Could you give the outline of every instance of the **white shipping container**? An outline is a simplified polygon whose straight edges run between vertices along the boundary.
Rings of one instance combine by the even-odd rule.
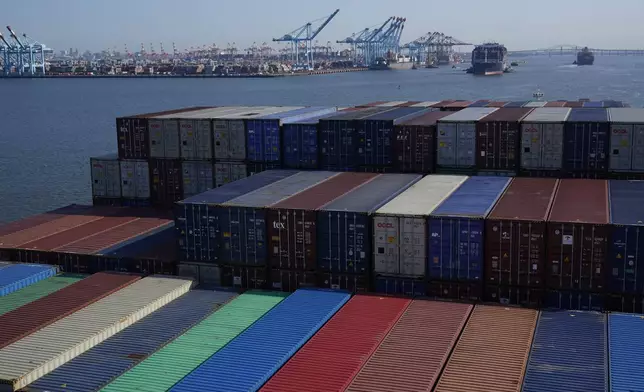
[[[90,158],[92,185],[92,196],[96,198],[121,198],[121,184],[120,165],[117,154],[112,155],[92,158]]]
[[[174,119],[169,120],[163,120],[163,136],[164,154],[161,158],[176,159],[180,158],[180,148],[179,121]]]
[[[564,123],[571,112],[571,108],[560,108],[536,108],[527,116],[521,121],[521,168],[529,170],[558,170],[562,168],[563,150]]]
[[[374,215],[374,273],[379,274],[392,274],[417,277],[425,276],[428,237],[427,232],[427,219],[434,209],[463,183],[469,177],[463,176],[429,175],[418,182],[376,211]]]
[[[476,122],[482,119],[497,110],[497,108],[477,107],[469,107],[441,119],[437,123],[437,165],[441,167],[446,167],[469,168],[474,167],[476,163]]]
[[[644,171],[644,109],[638,108],[608,108],[611,125],[610,152],[610,161],[609,166],[610,170],[615,172]]]
[[[148,162],[141,160],[122,160],[120,163],[122,197],[132,199],[145,199],[150,198],[150,176]]]
[[[0,384],[10,385],[14,391],[24,387],[88,350],[122,330],[189,291],[194,281],[178,278],[146,277],[124,288],[0,350]]]
[[[206,119],[194,120],[180,120],[181,156],[183,159],[204,160],[210,160],[214,159],[212,147],[212,136],[211,121]]]
[[[165,153],[164,138],[164,125],[162,120],[154,119],[149,119],[148,122],[149,135],[150,153],[150,157],[155,158],[163,158]]]
[[[186,161],[182,163],[183,195],[184,198],[199,194],[208,190],[214,188],[213,164],[210,162]]]
[[[221,162],[215,164],[215,187],[219,187],[225,184],[244,178],[248,176],[247,165],[242,163],[232,162]]]

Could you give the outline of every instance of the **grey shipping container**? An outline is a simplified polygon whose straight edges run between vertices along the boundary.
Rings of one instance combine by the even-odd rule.
[[[214,181],[215,187],[219,187],[234,181],[244,178],[248,177],[248,169],[247,164],[239,162],[216,162],[214,166],[215,174],[215,179]]]
[[[221,286],[221,267],[208,263],[181,262],[177,268],[177,275],[183,277],[188,277],[193,279],[199,285],[196,287],[216,287]]]
[[[143,160],[120,160],[121,183],[122,195],[124,199],[129,199],[150,200],[150,175],[148,162]]]
[[[476,123],[488,115],[496,111],[496,108],[478,107],[471,107],[459,111],[451,115],[438,120],[437,125],[437,166],[440,168],[456,168],[463,169],[474,168],[476,164]]]
[[[208,190],[214,188],[214,180],[213,165],[211,161],[206,161],[202,162],[198,161],[184,161],[182,164],[183,198],[187,198],[199,194]]]
[[[558,171],[562,169],[564,124],[572,109],[567,108],[553,107],[545,107],[543,108],[537,108],[522,120],[521,125],[521,169],[524,171],[538,171],[542,170],[551,171]]]
[[[121,195],[121,184],[120,165],[117,154],[111,154],[98,157],[90,158],[92,185],[92,195],[94,200],[99,199],[111,199],[119,202]],[[103,204],[110,204],[108,203],[100,203]]]
[[[638,108],[610,108],[608,110],[611,123],[610,127],[610,157],[609,170],[617,172],[624,171],[644,172],[644,109]]]
[[[149,121],[150,158],[163,158],[176,159],[180,158],[179,125],[179,120],[173,119],[162,120],[157,118],[151,118]]]
[[[409,172],[426,174],[435,172],[436,150],[436,121],[449,115],[451,112],[432,111],[410,120],[406,120],[395,126],[394,148],[394,166],[398,172]]]
[[[370,215],[375,211],[422,178],[420,175],[404,174],[382,174],[365,184],[325,206],[319,211],[317,221],[317,262],[318,270],[336,273],[350,273],[369,274],[372,254],[372,220]]]

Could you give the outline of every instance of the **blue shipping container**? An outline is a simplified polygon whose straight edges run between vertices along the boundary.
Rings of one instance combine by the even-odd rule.
[[[644,287],[644,181],[628,181],[610,180],[609,185],[610,216],[612,227],[611,243],[609,247],[608,264],[609,275],[608,282],[609,291],[615,293],[642,293]]]
[[[49,265],[27,264],[12,264],[4,268],[0,269],[0,297],[5,296],[11,293],[33,284],[41,280],[48,278],[57,274],[57,267]]]
[[[172,392],[215,391],[240,392],[257,391],[277,370],[347,302],[350,297],[348,293],[324,290],[300,289],[285,299],[206,361],[172,388]]]
[[[317,169],[319,165],[318,134],[319,120],[336,114],[332,113],[333,114],[317,115],[303,119],[293,120],[288,119],[283,122],[282,131],[282,152],[283,156],[282,163],[284,168],[297,169]]]
[[[429,257],[427,270],[430,278],[447,281],[477,281],[482,279],[483,268],[484,234],[485,219],[505,190],[510,182],[511,178],[478,176],[469,178],[431,213],[429,219]]]
[[[235,297],[235,293],[193,290],[168,304],[77,357],[52,371],[29,386],[29,390],[44,390],[52,392],[74,392],[97,391],[122,374],[198,323],[229,300]]]
[[[469,105],[468,107],[487,107],[487,105],[492,101],[486,100],[478,100]]]
[[[317,267],[322,271],[337,273],[367,273],[371,270],[370,261],[372,253],[372,228],[370,215],[376,210],[421,179],[421,175],[403,174],[382,174],[349,193],[337,199],[320,210],[317,219]]]
[[[583,103],[582,107],[587,108],[604,108],[604,104],[603,101],[590,101],[586,102],[583,102]]]
[[[608,111],[604,109],[578,108],[573,108],[564,126],[563,169],[572,172],[589,172],[594,173],[607,171],[608,167],[609,137],[610,126],[608,120]]]
[[[601,101],[602,103],[602,107],[607,108],[617,108],[626,107],[621,101],[609,100],[604,100],[606,101]]]
[[[168,224],[143,234],[119,243],[119,244],[109,248],[101,250],[98,254],[115,257],[130,258],[137,258],[140,254],[149,253],[151,248],[167,244],[169,242],[176,242],[176,231],[174,227],[174,222],[169,222]]]
[[[582,391],[587,392],[601,392],[606,391],[608,384],[606,372],[607,361],[606,354],[607,347],[606,324],[606,316],[600,313],[571,311],[553,312],[544,311],[540,314],[535,333],[524,379],[522,392],[539,392],[543,391],[554,392]]]
[[[544,304],[545,309],[546,308],[572,310],[603,311],[604,307],[604,298],[603,294],[596,293],[569,291],[562,291],[552,290],[547,292]]]
[[[291,176],[299,172],[292,170],[274,170],[265,172],[233,182],[186,199],[176,204],[175,211],[175,228],[177,235],[181,261],[216,262],[216,255],[217,237],[219,229],[217,205]]]
[[[414,297],[419,296],[428,296],[428,289],[427,282],[423,280],[417,279],[397,277],[381,276],[377,276],[375,279],[375,292],[392,295],[401,295]]]
[[[609,366],[610,388],[611,392],[623,392],[644,391],[644,368],[642,365],[644,362],[644,320],[640,315],[622,314],[617,314],[613,313],[608,316],[608,330]]]

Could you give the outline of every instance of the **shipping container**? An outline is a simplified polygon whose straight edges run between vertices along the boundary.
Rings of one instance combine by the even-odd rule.
[[[347,293],[313,289],[300,289],[285,299],[237,337],[203,363],[170,390],[176,392],[200,390],[215,390],[225,384],[227,391],[256,391],[267,381],[351,298]],[[266,350],[266,346],[258,343],[259,341],[270,342],[271,350]],[[297,319],[297,323],[288,322]]]
[[[205,361],[220,350],[263,316],[286,297],[286,294],[271,292],[248,292],[238,296],[185,333],[138,364],[103,388],[102,392],[130,392],[136,390],[153,392],[160,391],[167,391]],[[163,377],[159,377],[159,369],[163,369]]]
[[[411,297],[422,297],[427,296],[428,288],[426,280],[422,278],[412,278],[393,276],[377,275],[374,279],[374,289],[376,293],[391,295],[399,295]]]
[[[533,110],[528,108],[514,107],[504,107],[485,117],[476,124],[476,143],[477,147],[476,154],[476,165],[480,172],[499,172],[514,175],[519,170],[520,154],[520,127],[519,122]]]
[[[544,101],[529,101],[522,106],[527,108],[529,107],[532,108],[541,108],[546,106],[548,102]]]
[[[23,306],[57,291],[74,283],[85,277],[84,275],[62,274],[61,275],[53,276],[35,283],[5,296],[0,297],[0,316]]]
[[[0,237],[3,236],[20,231],[29,229],[37,226],[43,224],[57,220],[69,214],[82,212],[95,208],[90,206],[81,206],[73,204],[44,213],[31,216],[12,222],[0,225]]]
[[[605,311],[605,303],[604,294],[602,293],[583,291],[553,290],[548,289],[545,294],[544,303],[545,308],[570,310],[601,311]]]
[[[411,105],[411,107],[420,107],[425,108],[436,107],[434,106],[440,102],[438,101],[423,101],[425,102],[416,103]]]
[[[285,364],[259,391],[271,392],[344,391],[380,344],[408,307],[411,301],[406,299],[356,295],[325,324],[316,335]]]
[[[320,209],[317,218],[317,270],[335,273],[347,273],[370,274],[371,270],[372,240],[372,228],[371,215],[378,209],[421,179],[421,175],[405,174],[382,174],[354,190],[342,196]]]
[[[485,302],[496,303],[504,305],[515,305],[532,308],[540,309],[543,303],[544,291],[540,288],[516,286],[499,286],[490,284],[486,282],[483,295],[483,301]]]
[[[644,187],[644,182],[638,181],[627,181],[609,180],[610,213],[611,231],[607,267],[609,271],[607,286],[608,291],[615,293],[644,293],[644,255],[641,251],[644,247]]]
[[[483,299],[483,286],[481,281],[475,282],[450,282],[433,280],[428,283],[428,295],[430,298],[462,301],[470,303],[479,302]]]
[[[122,198],[129,199],[139,200],[143,202],[148,202],[151,196],[150,181],[150,172],[148,162],[143,160],[120,160],[120,167]]]
[[[485,224],[485,219],[505,190],[512,179],[501,177],[487,177],[482,176],[469,178],[437,207],[431,213],[429,221],[429,241],[428,276],[432,279],[447,281],[479,281],[483,279]]]
[[[178,258],[176,235],[176,230],[173,223],[169,223],[162,227],[140,235],[133,240],[129,241],[124,241],[115,246],[100,251],[100,253],[110,257],[123,258],[144,258],[176,261]]]
[[[437,108],[441,110],[444,110],[445,107],[450,104],[454,102],[456,102],[456,100],[450,99],[446,99],[448,100],[443,100],[438,102],[433,105],[432,105],[429,107]]]
[[[567,101],[564,103],[564,107],[575,108],[582,108],[584,103],[585,102],[579,101]]]
[[[243,265],[266,266],[267,262],[267,246],[273,242],[270,236],[271,230],[269,226],[267,236],[267,226],[273,225],[268,208],[279,202],[333,178],[338,173],[323,171],[317,172],[301,172],[262,188],[222,203],[220,209],[214,212],[219,215],[219,234],[216,240],[216,249],[214,263],[226,265]]]
[[[477,306],[473,311],[446,365],[435,389],[436,392],[462,391],[466,389],[481,391],[520,391],[525,369],[529,354],[538,312],[533,310],[491,306]]]
[[[93,200],[102,199],[106,201],[96,201],[100,204],[120,204],[121,192],[121,182],[120,165],[117,154],[110,154],[90,159],[92,188],[92,194]]]
[[[485,235],[485,259],[484,263],[486,282],[490,284],[499,285],[530,287],[543,287],[546,255],[546,222],[560,180],[543,178],[515,178],[487,217]]]
[[[152,312],[164,306],[189,291],[193,281],[176,278],[147,277],[124,288],[73,314],[26,337],[0,350],[0,378],[3,384],[9,384],[13,390],[21,389],[127,327]]]
[[[409,101],[385,101],[373,106],[380,107],[391,108],[403,106]]]
[[[521,121],[521,169],[524,171],[560,171],[562,167],[563,153],[564,125],[572,109],[548,107],[543,108],[536,108],[527,116]]]
[[[488,100],[485,100],[485,99],[483,100],[479,100],[475,101],[468,106],[469,107],[485,107],[492,101]]]
[[[216,187],[220,187],[226,184],[248,177],[248,165],[244,163],[236,162],[225,162],[217,161],[214,166],[215,174],[215,178],[214,182]]]
[[[373,269],[375,274],[389,274],[418,277],[426,277],[427,249],[427,220],[430,213],[468,178],[461,176],[447,176],[429,175],[413,185],[407,190],[376,211],[373,220],[374,234]]]
[[[521,108],[525,106],[529,101],[511,101],[504,105],[503,108]]]
[[[371,102],[364,104],[362,104],[355,107],[357,108],[364,108],[375,107],[387,102],[388,101],[373,101],[375,102]]]
[[[373,391],[380,390],[390,392],[431,391],[435,384],[474,306],[464,304],[446,303],[422,300],[414,300],[409,306],[349,385],[346,392]]]
[[[547,223],[547,242],[546,283],[549,288],[557,290],[603,290],[609,237],[609,225],[608,183],[604,180],[585,180],[565,179],[560,182]]]
[[[626,392],[644,390],[644,372],[640,365],[644,359],[643,357],[644,349],[644,326],[642,317],[638,315],[620,314],[610,314],[608,317],[608,346],[609,366],[608,370],[610,383],[610,392]]]
[[[406,120],[395,126],[395,135],[393,147],[394,161],[394,167],[397,172],[410,172],[426,174],[435,172],[436,150],[436,122],[450,114],[449,112],[432,111],[410,120]]]
[[[178,265],[177,272],[177,276],[187,277],[191,278],[198,284],[197,288],[206,287],[218,287],[222,286],[221,277],[221,267],[213,265],[209,263],[200,263],[182,262]]]
[[[323,115],[332,113],[336,111],[336,107],[306,107],[249,119],[246,122],[247,152],[247,159],[252,162],[268,162],[281,163],[282,152],[281,127],[284,121],[297,121],[313,114],[318,115]]]
[[[607,357],[606,315],[600,313],[571,311],[567,312],[544,312],[540,313],[524,378],[522,392],[539,392],[543,391],[558,392],[578,391],[591,392],[602,392],[607,390],[608,384],[608,378],[606,373]]]
[[[496,108],[501,108],[508,104],[508,102],[506,101],[491,101],[487,106],[487,107]]]
[[[268,257],[269,263],[272,268],[303,270],[315,270],[317,266],[318,251],[317,226],[318,211],[341,196],[373,180],[379,175],[368,173],[336,173],[334,176],[305,190],[301,189],[298,193],[279,202],[271,205],[266,214]],[[313,178],[312,171],[305,174]]]
[[[563,107],[566,105],[566,101],[548,101],[544,107]]]
[[[583,103],[582,107],[587,108],[585,107],[592,108],[604,108],[603,101],[586,101],[588,102],[583,102]]]
[[[621,294],[609,294],[605,295],[604,308],[607,311],[614,312],[637,313],[644,313],[644,297],[640,294],[633,294],[623,293]]]
[[[270,272],[270,289],[278,291],[291,292],[301,288],[312,287],[317,287],[317,278],[316,274],[312,272],[271,269]]]
[[[454,112],[459,111],[465,108],[466,108],[473,103],[472,101],[462,100],[458,100],[451,102],[444,105],[441,109],[441,110]]]
[[[438,168],[458,168],[463,169],[474,168],[476,164],[476,123],[497,110],[493,108],[467,108],[437,121],[437,164]]]
[[[178,159],[150,159],[149,161],[151,188],[150,194],[152,205],[160,207],[173,207],[174,203],[183,199],[182,162]]]
[[[136,282],[141,277],[129,275],[98,273],[12,311],[0,316],[0,330],[4,331],[0,337],[0,349],[4,348],[19,340],[68,316]]]
[[[319,165],[318,134],[319,121],[324,118],[336,115],[334,112],[330,114],[320,115],[294,120],[288,119],[283,121],[282,130],[282,165],[284,168],[297,169],[317,169]]]
[[[147,316],[120,332],[29,385],[29,391],[68,392],[82,392],[99,390],[111,381],[139,363],[207,317],[236,295],[232,293],[200,290],[189,292]]]
[[[602,106],[605,108],[617,108],[630,107],[630,106],[620,101],[608,100],[604,100],[606,101],[602,101]]]
[[[186,199],[178,203],[175,209],[175,225],[179,242],[180,261],[206,262],[213,262],[216,257],[219,226],[219,215],[217,205],[251,192],[298,173],[297,171],[287,170],[276,170],[266,172],[228,184],[222,187],[214,189]]]
[[[371,291],[369,275],[365,274],[344,274],[320,273],[318,277],[317,287],[338,290],[344,290],[353,293],[365,293]]]
[[[201,162],[197,161],[185,161],[181,163],[182,167],[182,174],[181,176],[183,183],[182,187],[183,191],[183,198],[187,198],[201,193],[214,188],[214,175],[212,162],[208,161]]]
[[[610,156],[609,171],[614,172],[644,172],[644,109],[634,108],[612,108],[608,110],[611,123],[610,126]]]
[[[7,266],[0,271],[0,297],[5,296],[29,286],[42,280],[53,276],[57,274],[57,269],[48,265],[26,264],[14,264]],[[0,342],[2,341],[0,335]]]
[[[268,268],[251,266],[225,266],[221,268],[221,286],[244,290],[253,289],[268,289],[269,283]]]
[[[592,109],[574,108],[571,112],[564,126],[563,163],[564,170],[575,175],[579,174],[583,176],[600,176],[607,172],[609,163],[608,156],[610,140],[609,135],[610,130],[608,109]]]

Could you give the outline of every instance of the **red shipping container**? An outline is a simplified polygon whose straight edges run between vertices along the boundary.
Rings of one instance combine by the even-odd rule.
[[[0,225],[0,237],[37,226],[46,223],[50,222],[63,217],[68,214],[80,211],[85,211],[91,208],[90,206],[85,206],[71,205],[48,212],[32,216],[12,222],[6,224]]]
[[[268,255],[269,263],[273,268],[297,270],[315,270],[317,255],[317,240],[316,236],[317,210],[334,200],[378,176],[378,174],[368,173],[341,173],[323,182],[273,205],[268,211],[266,217],[269,250]]]
[[[456,100],[450,99],[446,100],[443,100],[435,104],[430,106],[430,107],[439,109],[442,111],[444,110],[446,106],[455,102],[456,102]]]
[[[395,126],[394,163],[397,172],[408,173],[433,173],[435,170],[436,154],[436,121],[449,115],[449,112],[434,111]]]
[[[484,270],[487,283],[498,285],[533,287],[542,287],[544,283],[544,271],[546,256],[546,223],[556,192],[559,183],[558,179],[538,178],[515,178],[508,187],[486,220],[486,240]]]
[[[473,305],[422,300],[414,300],[401,317],[346,390],[350,392],[377,391],[397,392],[426,391],[432,390],[473,308]]]
[[[604,273],[609,235],[609,224],[608,185],[606,180],[565,179],[560,182],[547,223],[547,240],[548,256],[546,268],[547,273],[546,282],[548,288],[591,291],[596,290],[602,290],[604,286]]]
[[[150,159],[149,163],[151,187],[151,203],[153,206],[166,207],[172,207],[174,203],[183,199],[183,192],[182,167],[181,160],[177,159]]]
[[[127,286],[140,279],[140,276],[120,274],[98,273],[93,275],[48,295],[0,316],[0,349],[5,347],[40,329],[45,327]]]
[[[343,306],[260,390],[266,392],[344,391],[401,316],[411,301],[406,299],[356,295]]]
[[[564,107],[575,108],[579,108],[583,107],[583,102],[579,101],[567,101],[564,103]]]
[[[492,101],[486,105],[486,107],[490,107],[501,108],[507,104],[509,103],[506,101]]]
[[[502,171],[509,172],[513,174],[517,172],[519,168],[520,158],[520,126],[519,122],[534,109],[528,108],[500,108],[477,122],[476,127],[476,143],[477,147],[476,156],[476,166],[481,171]]]
[[[467,107],[473,103],[473,101],[456,100],[442,106],[441,110],[453,112],[455,111],[459,111]]]

